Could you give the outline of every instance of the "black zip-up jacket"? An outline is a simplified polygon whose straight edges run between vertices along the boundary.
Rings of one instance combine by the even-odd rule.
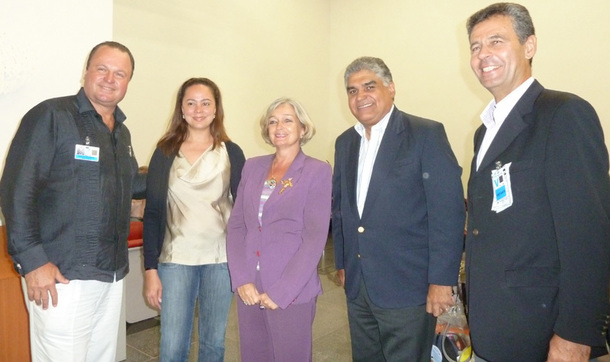
[[[66,279],[94,280],[109,282],[122,279],[128,272],[127,236],[129,232],[131,199],[144,197],[145,190],[145,177],[137,173],[138,166],[131,145],[130,132],[123,123],[126,117],[118,107],[114,111],[115,122],[114,131],[109,130],[81,88],[76,95],[47,100],[34,107],[24,116],[10,147],[0,185],[0,204],[5,218],[8,240],[8,251],[18,272],[23,275],[49,262],[54,263]],[[82,146],[90,146],[92,151],[90,160],[83,160]]]

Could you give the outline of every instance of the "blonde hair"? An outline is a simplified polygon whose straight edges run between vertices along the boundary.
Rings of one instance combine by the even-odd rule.
[[[281,105],[288,104],[294,109],[295,114],[305,131],[300,141],[301,146],[305,145],[308,141],[312,139],[315,134],[315,127],[309,116],[302,105],[297,101],[291,98],[286,97],[282,97],[273,101],[268,107],[265,113],[260,120],[261,134],[264,141],[268,144],[273,145],[268,134],[270,114]]]

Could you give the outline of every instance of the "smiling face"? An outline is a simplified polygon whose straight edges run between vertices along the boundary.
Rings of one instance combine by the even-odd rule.
[[[189,131],[208,130],[215,117],[216,109],[216,103],[211,89],[203,84],[195,84],[186,89],[183,99],[181,108],[184,119],[188,125]]]
[[[369,70],[361,70],[350,75],[347,82],[347,87],[348,101],[351,112],[367,131],[381,120],[392,108],[395,92],[394,85],[392,82],[386,86],[381,78],[375,73]]]
[[[531,76],[531,66],[530,62],[536,51],[536,35],[529,36],[523,44],[520,43],[512,24],[511,18],[507,16],[497,15],[481,22],[473,27],[470,37],[471,59],[471,67],[482,85],[491,92],[497,103],[509,94]]]
[[[294,108],[289,104],[285,103],[280,105],[272,112],[268,118],[268,135],[272,145],[279,149],[283,148],[300,147],[300,141],[306,131],[295,113]]]
[[[125,96],[132,73],[132,65],[128,54],[117,49],[107,46],[101,46],[95,53],[90,60],[84,76],[84,83],[83,87],[86,95],[96,110],[100,113],[108,111],[112,112],[116,106]]]

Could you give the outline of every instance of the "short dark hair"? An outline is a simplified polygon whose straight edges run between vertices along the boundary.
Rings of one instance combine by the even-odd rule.
[[[116,49],[120,51],[128,54],[132,67],[131,78],[133,75],[135,68],[135,62],[134,58],[132,54],[128,48],[122,44],[114,41],[106,41],[96,45],[90,52],[88,58],[87,57],[86,69],[88,69],[90,65],[91,60],[95,54],[101,47],[105,46]]]
[[[494,16],[506,16],[510,17],[515,32],[521,44],[524,44],[527,39],[532,35],[535,35],[535,30],[532,19],[527,9],[522,5],[514,3],[496,3],[478,11],[469,18],[466,25],[469,38],[470,37],[473,29],[476,25]]]

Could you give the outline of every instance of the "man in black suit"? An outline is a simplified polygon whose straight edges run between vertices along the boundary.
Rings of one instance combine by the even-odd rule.
[[[344,76],[350,110],[359,122],[343,133],[336,141],[333,183],[333,230],[335,262],[346,291],[353,361],[429,361],[437,316],[453,305],[452,288],[457,282],[463,242],[464,214],[463,190],[460,177],[461,170],[451,149],[442,124],[401,112],[393,104],[395,91],[390,70],[380,58],[363,57],[355,60],[347,68]]]
[[[481,115],[484,124],[476,132],[474,140],[475,152],[468,187],[468,226],[466,249],[469,320],[474,351],[478,357],[491,361],[584,361],[603,353],[595,347],[604,345],[603,331],[606,320],[610,263],[610,182],[608,172],[608,155],[599,119],[591,105],[576,95],[544,89],[532,76],[532,60],[538,46],[533,24],[527,9],[518,4],[498,3],[473,14],[467,22],[471,51],[471,67],[481,83],[495,97]]]

